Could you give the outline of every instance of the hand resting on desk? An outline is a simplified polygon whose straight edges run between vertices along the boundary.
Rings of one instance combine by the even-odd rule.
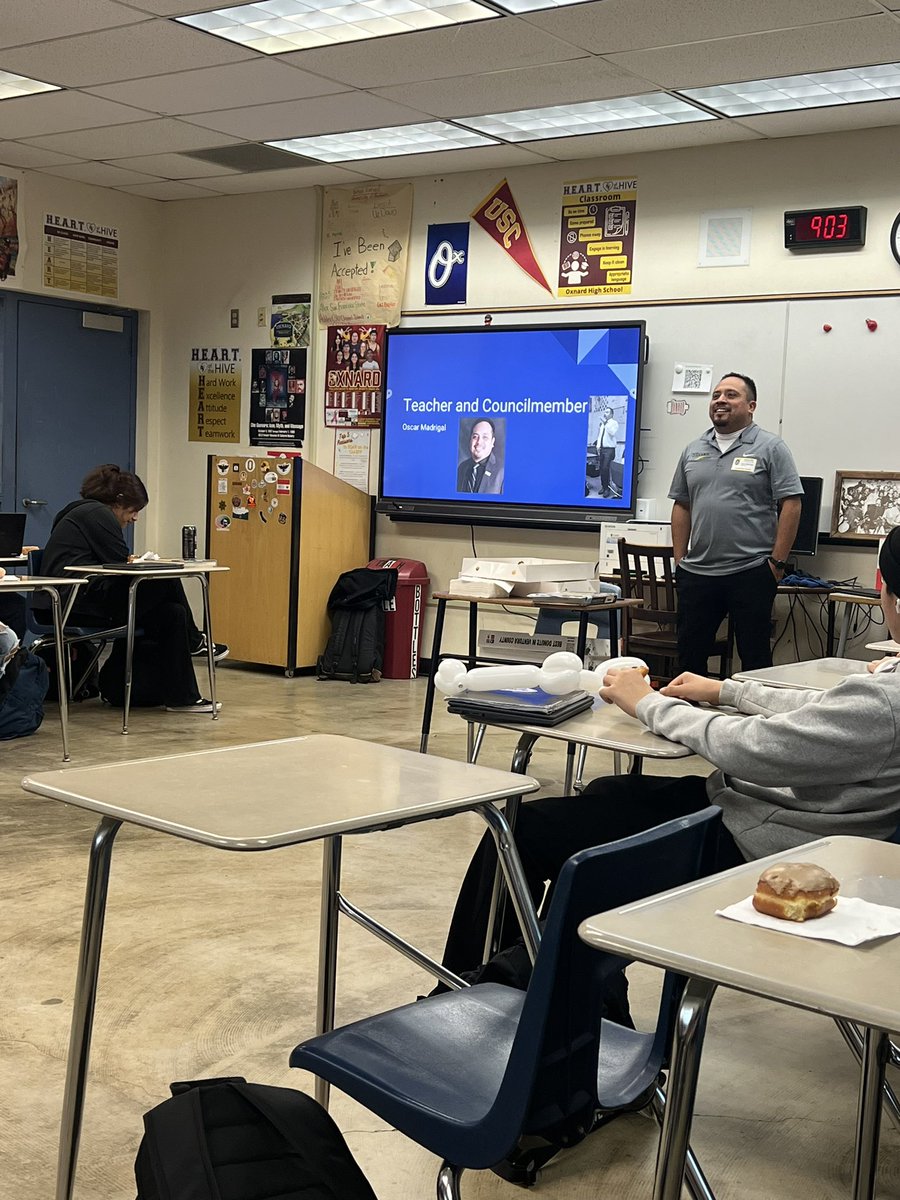
[[[652,690],[649,680],[644,672],[639,668],[611,669],[605,674],[602,687],[598,693],[605,702],[615,704],[630,716],[635,717],[637,704]]]
[[[688,672],[683,672],[667,685],[661,689],[661,694],[687,700],[696,703],[706,703],[714,706],[720,704],[721,682]]]

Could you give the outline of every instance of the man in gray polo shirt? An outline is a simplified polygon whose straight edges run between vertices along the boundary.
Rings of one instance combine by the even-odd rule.
[[[747,670],[771,666],[770,624],[774,597],[795,539],[800,516],[802,487],[792,456],[782,439],[752,423],[756,402],[756,384],[747,376],[729,372],[713,390],[709,413],[713,426],[684,449],[668,495],[674,501],[671,520],[678,596],[677,636],[681,669],[705,675],[719,626],[726,615],[731,615],[742,669]]]

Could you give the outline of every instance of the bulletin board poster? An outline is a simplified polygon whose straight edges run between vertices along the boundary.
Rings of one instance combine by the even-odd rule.
[[[335,434],[334,453],[334,472],[335,476],[364,492],[368,492],[371,432],[367,429],[356,429],[349,428],[340,430]]]
[[[638,180],[631,179],[593,179],[567,182],[563,184],[557,297],[564,298],[587,298],[630,294],[632,290],[633,252]]]
[[[302,448],[305,429],[307,349],[268,348],[252,350],[252,374],[250,394],[249,444],[253,446],[269,446],[285,448]]]
[[[191,351],[189,390],[189,442],[237,443],[241,440],[240,431],[242,378],[241,353],[239,348],[217,347],[194,347]]]
[[[118,297],[119,232],[117,227],[61,214],[45,213],[43,231],[43,282],[46,287],[111,298]]]
[[[329,326],[326,360],[325,399],[325,427],[380,428],[383,396],[385,325],[362,325]]]
[[[18,218],[18,180],[12,177],[0,176],[0,281],[4,281],[9,277],[14,277],[16,273],[16,265],[19,253]]]
[[[413,184],[374,181],[349,187],[324,188],[318,314],[319,327],[376,322],[391,327],[399,324],[407,267],[413,196]]]
[[[309,346],[311,293],[272,296],[270,314],[270,340],[272,347],[305,348]]]

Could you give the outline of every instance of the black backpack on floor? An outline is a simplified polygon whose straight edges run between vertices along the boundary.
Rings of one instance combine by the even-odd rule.
[[[0,677],[0,739],[4,740],[30,735],[40,727],[44,715],[43,704],[48,688],[49,672],[44,662],[29,650],[19,647],[7,664],[5,672]]]
[[[134,1164],[138,1200],[378,1200],[329,1114],[313,1098],[292,1089],[248,1083],[241,1077],[172,1083],[173,1096],[144,1115],[145,1132]]]
[[[332,631],[323,653],[317,661],[317,677],[321,680],[340,680],[355,683],[378,682],[381,678],[384,654],[385,607],[392,607],[397,585],[397,569],[358,568],[340,575],[330,594],[327,606],[332,619]]]

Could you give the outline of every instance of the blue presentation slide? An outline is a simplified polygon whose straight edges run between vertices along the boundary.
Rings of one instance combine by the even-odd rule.
[[[394,331],[388,335],[383,456],[382,496],[389,498],[459,500],[509,504],[616,507],[630,504],[636,439],[637,393],[643,329],[637,325],[585,328],[559,327],[463,330],[459,329]]]

